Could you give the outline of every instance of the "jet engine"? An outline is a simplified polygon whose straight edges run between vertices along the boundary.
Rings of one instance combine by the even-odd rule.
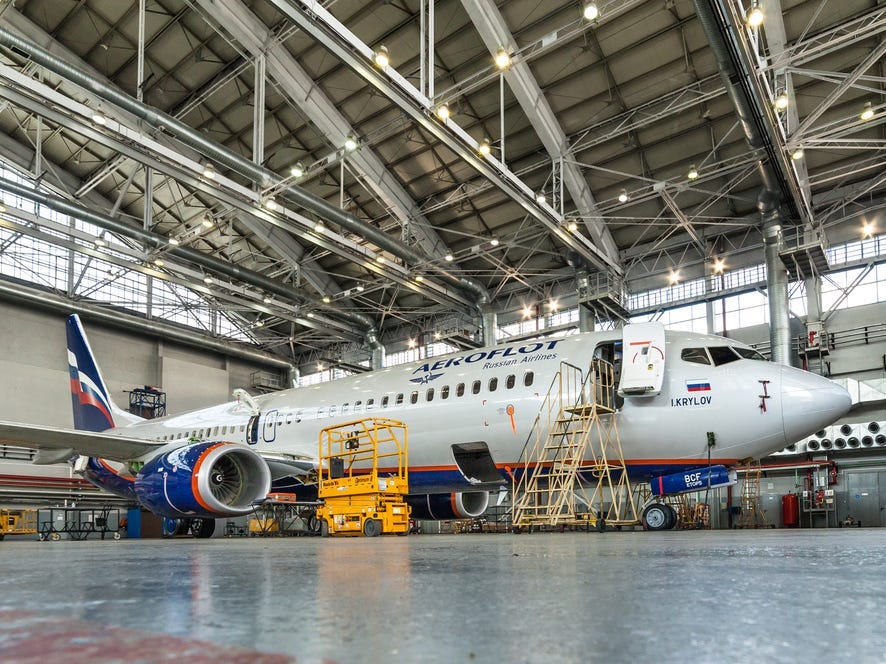
[[[427,520],[465,519],[479,517],[485,512],[489,504],[489,492],[483,491],[461,492],[407,496],[407,503],[412,507],[412,518]]]
[[[253,502],[266,497],[271,485],[271,473],[263,458],[250,449],[237,444],[222,442],[202,442],[179,448],[155,457],[142,467],[135,478],[135,493],[141,503],[154,513],[170,518],[197,517],[224,517],[244,515],[251,512]]]

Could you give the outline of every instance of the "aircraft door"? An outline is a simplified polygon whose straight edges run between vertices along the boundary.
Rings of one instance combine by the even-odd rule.
[[[264,414],[262,437],[265,442],[273,442],[276,437],[276,431],[278,420],[278,410],[274,409]]]
[[[246,442],[250,445],[254,445],[258,443],[259,424],[260,414],[256,414],[251,416],[247,426],[246,435]]]
[[[662,323],[650,323],[627,324],[623,329],[623,348],[624,356],[618,394],[631,397],[659,395],[662,387],[665,365],[665,332]]]

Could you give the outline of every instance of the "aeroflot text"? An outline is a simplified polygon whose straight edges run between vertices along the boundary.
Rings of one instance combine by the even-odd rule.
[[[419,366],[414,370],[412,374],[429,372],[461,365],[460,363],[470,364],[497,357],[504,358],[512,357],[515,359],[521,355],[526,356],[543,350],[548,351],[553,350],[562,339],[557,339],[544,342],[536,342],[517,347],[512,345],[505,348],[497,348],[487,351],[480,351],[466,355],[430,363],[426,363]],[[555,358],[555,354],[542,358],[547,359]],[[524,356],[523,360],[530,359]]]

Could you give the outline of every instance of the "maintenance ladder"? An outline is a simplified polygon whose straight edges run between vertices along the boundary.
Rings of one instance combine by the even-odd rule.
[[[539,412],[518,465],[523,471],[514,476],[512,486],[512,525],[517,529],[546,526],[585,525],[602,530],[607,525],[618,526],[639,524],[635,500],[628,480],[616,422],[614,371],[612,365],[595,358],[586,373],[573,365],[562,362]]]

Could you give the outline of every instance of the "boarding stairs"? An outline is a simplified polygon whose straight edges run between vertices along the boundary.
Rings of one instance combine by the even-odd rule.
[[[541,407],[525,446],[512,481],[512,526],[518,530],[535,526],[577,526],[596,527],[632,525],[639,523],[635,500],[629,484],[617,428],[614,375],[612,364],[595,359],[586,371],[562,361]]]

